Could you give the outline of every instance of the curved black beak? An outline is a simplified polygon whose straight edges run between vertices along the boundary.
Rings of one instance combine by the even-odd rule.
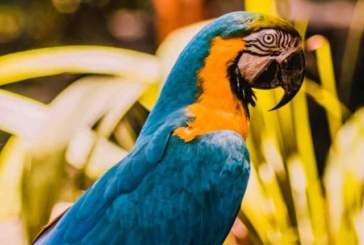
[[[273,107],[270,111],[275,110],[283,106],[293,99],[301,87],[304,79],[305,60],[303,50],[299,47],[277,56],[273,57],[259,57],[248,54],[243,54],[240,59],[238,65],[241,74],[245,74],[245,79],[251,88],[262,89],[272,89],[278,87],[282,87],[284,91],[284,95],[277,105]],[[246,64],[252,64],[254,60],[254,66],[249,66]]]
[[[284,94],[282,98],[277,105],[273,107],[270,111],[275,110],[285,105],[293,99],[298,92],[302,85],[304,77],[305,60],[303,50],[293,53],[283,61],[280,67],[281,68],[278,73],[279,77],[279,84],[284,90]]]

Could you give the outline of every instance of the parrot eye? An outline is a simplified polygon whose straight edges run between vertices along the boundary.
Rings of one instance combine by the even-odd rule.
[[[274,43],[275,41],[275,36],[272,34],[265,34],[263,37],[263,42],[266,44],[270,45]]]

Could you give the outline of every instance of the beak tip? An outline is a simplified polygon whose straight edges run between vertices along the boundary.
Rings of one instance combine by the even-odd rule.
[[[282,107],[291,101],[296,95],[299,91],[302,85],[303,79],[301,79],[302,83],[301,81],[300,85],[293,90],[289,92],[285,89],[285,93],[281,100],[280,99],[279,103],[269,110],[269,111],[273,111],[278,109]]]

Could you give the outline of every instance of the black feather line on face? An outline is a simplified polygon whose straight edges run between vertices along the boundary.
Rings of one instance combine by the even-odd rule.
[[[246,115],[250,118],[249,107],[249,105],[255,106],[257,104],[255,103],[256,97],[251,86],[241,75],[238,66],[239,59],[240,59],[243,52],[239,52],[239,53],[232,63],[228,65],[227,74],[230,82],[231,88],[236,97],[241,101],[245,111]]]

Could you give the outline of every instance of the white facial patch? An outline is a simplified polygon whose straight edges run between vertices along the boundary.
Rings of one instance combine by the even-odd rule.
[[[277,56],[283,51],[290,49],[296,49],[300,43],[300,38],[289,33],[281,30],[271,29],[263,29],[259,31],[251,34],[245,37],[244,40],[246,43],[245,47],[245,51],[259,56]]]

